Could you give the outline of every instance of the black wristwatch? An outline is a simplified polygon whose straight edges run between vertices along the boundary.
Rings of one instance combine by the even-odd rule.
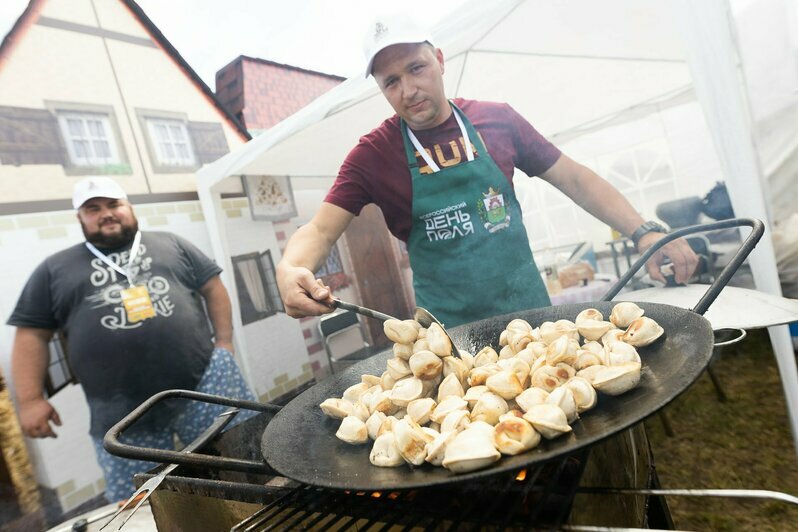
[[[662,225],[654,221],[647,221],[642,224],[629,236],[636,248],[640,239],[646,234],[652,232],[664,233],[664,234],[668,233],[668,229]]]

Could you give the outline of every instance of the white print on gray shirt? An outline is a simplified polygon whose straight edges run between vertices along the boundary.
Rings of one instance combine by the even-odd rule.
[[[95,308],[108,307],[110,313],[100,318],[100,324],[104,327],[111,330],[120,329],[133,329],[142,325],[142,321],[132,323],[128,322],[120,292],[129,286],[126,278],[97,258],[91,261],[92,272],[89,279],[92,285],[98,288],[95,292],[87,296],[86,300]],[[170,286],[168,280],[161,276],[153,276],[150,272],[153,258],[145,256],[147,251],[144,244],[140,244],[139,256],[130,268],[131,277],[137,285],[144,284],[147,288],[156,313],[156,317],[169,317],[173,315],[175,308],[169,297]],[[125,269],[129,262],[130,250],[108,254],[107,259]]]

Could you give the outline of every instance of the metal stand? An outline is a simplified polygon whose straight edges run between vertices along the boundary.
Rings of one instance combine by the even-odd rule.
[[[678,238],[695,233],[742,226],[748,226],[752,227],[752,232],[740,247],[737,253],[725,267],[693,309],[695,313],[703,315],[722,290],[745,259],[749,255],[764,232],[764,225],[760,220],[750,219],[731,219],[713,223],[685,227],[670,233],[658,241],[643,253],[635,263],[630,266],[623,276],[619,276],[618,282],[601,298],[606,301],[612,300],[620,291],[659,249],[669,242]],[[716,376],[708,364],[706,369],[709,374],[720,400],[725,402],[726,396]],[[658,415],[667,436],[672,437],[674,432],[667,416],[663,410],[659,410]],[[617,254],[613,244],[612,248],[617,270]]]
[[[673,429],[668,416],[664,409],[658,412],[658,417],[663,427],[663,429],[667,437],[672,437],[676,434]]]
[[[707,366],[706,370],[712,382],[719,400],[721,402],[727,402],[727,396],[721,385],[720,381],[714,372],[711,365],[711,360],[709,365]]]
[[[621,278],[621,274],[619,262],[619,254],[616,245],[620,245],[627,264],[627,268],[631,268],[632,264],[631,257],[636,251],[630,239],[624,237],[606,242],[610,247],[612,255],[613,264],[617,278]]]

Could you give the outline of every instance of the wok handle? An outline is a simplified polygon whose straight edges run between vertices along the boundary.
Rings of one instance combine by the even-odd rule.
[[[685,227],[669,233],[650,247],[629,269],[603,297],[602,301],[611,301],[647,261],[655,253],[664,245],[678,238],[695,233],[744,226],[752,227],[752,231],[742,244],[733,258],[723,269],[703,296],[692,310],[699,315],[703,315],[759,241],[764,233],[764,225],[761,220],[750,218],[737,218],[715,222]]]
[[[126,430],[156,404],[162,400],[176,398],[197,400],[203,402],[222,405],[263,412],[277,412],[282,408],[278,405],[229,398],[187,390],[166,390],[150,397],[110,429],[106,434],[103,441],[103,448],[113,455],[140,460],[164,463],[205,467],[235,471],[260,473],[270,471],[269,467],[263,462],[195,453],[188,453],[179,451],[139,447],[122,443],[119,438],[124,430]]]
[[[743,340],[747,335],[746,329],[739,328],[737,329],[731,329],[738,331],[740,334],[734,338],[729,340],[714,343],[712,347],[717,347],[731,345],[739,342]]]

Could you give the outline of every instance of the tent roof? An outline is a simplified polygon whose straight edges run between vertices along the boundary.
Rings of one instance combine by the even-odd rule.
[[[599,3],[586,0],[501,0],[491,2],[471,1],[431,30],[446,59],[445,85],[449,96],[508,102],[547,137],[618,115],[631,107],[672,95],[690,85],[690,74],[667,4],[653,0],[609,0]],[[262,135],[200,171],[199,187],[209,187],[231,175],[288,175],[298,178],[336,175],[341,162],[360,137],[393,113],[372,79],[351,78]]]

